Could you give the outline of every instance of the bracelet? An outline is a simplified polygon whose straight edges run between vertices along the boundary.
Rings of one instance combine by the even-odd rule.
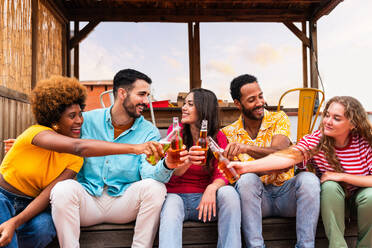
[[[163,164],[166,169],[171,170],[167,165],[166,163],[166,159],[164,157]]]

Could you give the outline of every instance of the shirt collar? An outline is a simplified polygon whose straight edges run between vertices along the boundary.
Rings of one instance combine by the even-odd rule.
[[[270,112],[265,109],[264,110],[264,116],[262,122],[261,121],[260,131],[263,130],[270,129],[268,128],[272,127],[273,123],[271,120],[270,122],[271,116]],[[242,114],[241,114],[237,122],[237,129],[238,129],[237,133],[240,134],[245,134],[246,132],[245,128],[244,130],[243,118]]]

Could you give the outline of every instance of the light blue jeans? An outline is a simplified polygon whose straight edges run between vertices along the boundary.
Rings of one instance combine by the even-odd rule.
[[[19,227],[14,235],[10,244],[4,247],[11,248],[15,248],[19,247],[26,248],[41,248],[45,247],[53,240],[56,235],[56,233],[52,219],[50,209],[48,209],[33,218],[29,221]],[[26,208],[33,198],[29,197],[21,196],[14,194],[5,190],[0,187],[0,224],[8,220],[12,217],[18,214]]]
[[[182,248],[182,234],[183,222],[187,220],[198,221],[198,210],[196,210],[202,197],[202,193],[196,193],[180,194],[168,193],[161,212],[159,234],[159,248]],[[216,202],[217,200],[218,232],[218,243],[217,247],[236,248],[241,247],[241,216],[239,196],[233,186],[223,186],[217,191]],[[217,220],[214,217],[212,221]]]
[[[319,180],[314,174],[307,172],[302,172],[284,183],[282,186],[264,185],[257,174],[249,173],[242,175],[235,186],[241,198],[242,222],[242,229],[247,247],[250,248],[260,248],[265,247],[262,235],[262,217],[276,216],[287,217],[296,217],[296,222],[297,242],[296,247],[301,248],[311,248],[315,247],[315,237],[320,207],[320,184]]]

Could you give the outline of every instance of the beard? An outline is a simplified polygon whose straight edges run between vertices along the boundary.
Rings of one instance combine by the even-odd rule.
[[[131,118],[138,118],[141,116],[141,112],[139,115],[136,111],[136,108],[140,106],[143,106],[145,110],[146,106],[147,108],[146,104],[140,104],[134,105],[130,100],[130,95],[128,95],[128,97],[124,100],[123,105],[122,105],[124,109]]]
[[[256,109],[264,108],[263,106],[261,107],[256,107],[252,109],[251,110],[244,107],[244,105],[241,105],[242,109],[242,112],[245,117],[252,120],[262,120],[264,116],[264,113],[263,115],[258,117],[253,114],[253,111],[258,110]]]

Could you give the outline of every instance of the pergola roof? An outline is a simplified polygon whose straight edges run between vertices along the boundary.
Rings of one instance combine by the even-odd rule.
[[[71,21],[90,21],[94,20],[105,21],[160,22],[298,22],[316,20],[332,11],[342,0],[57,0],[55,2],[66,18]]]

